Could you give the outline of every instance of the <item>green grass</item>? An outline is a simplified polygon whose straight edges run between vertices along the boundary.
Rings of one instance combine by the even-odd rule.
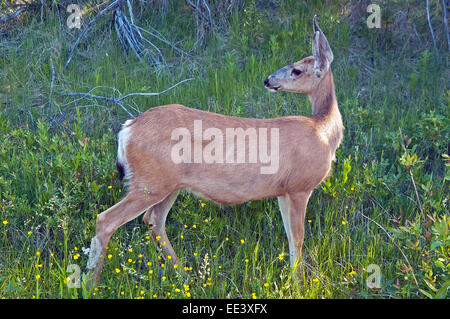
[[[448,297],[449,275],[448,163],[449,117],[448,78],[448,52],[442,51],[439,60],[428,50],[377,45],[387,37],[378,29],[354,34],[351,22],[340,14],[337,5],[324,7],[320,1],[309,5],[296,1],[280,1],[279,7],[261,6],[249,1],[241,11],[233,13],[228,28],[208,36],[205,45],[189,59],[160,44],[169,66],[158,69],[140,62],[132,55],[125,56],[114,34],[100,21],[81,43],[67,69],[62,69],[77,32],[66,28],[51,11],[44,11],[44,21],[30,17],[23,21],[24,28],[12,28],[10,41],[0,43],[0,195],[0,296],[4,298],[405,298]],[[162,95],[133,98],[141,111],[159,105],[174,103],[230,115],[265,118],[311,112],[308,97],[288,93],[270,94],[263,86],[263,79],[274,71],[311,53],[312,15],[319,13],[321,26],[329,40],[335,56],[333,68],[338,99],[346,130],[332,175],[313,193],[307,209],[302,285],[293,280],[287,254],[288,246],[276,199],[268,199],[234,206],[220,207],[186,193],[180,195],[167,219],[167,232],[186,272],[184,277],[169,266],[155,248],[140,217],[119,228],[110,242],[100,285],[95,291],[67,287],[68,265],[76,263],[85,274],[87,257],[83,252],[95,232],[95,216],[123,198],[123,186],[118,181],[115,165],[117,129],[129,116],[115,104],[92,99],[65,98],[59,95],[72,92],[86,92],[96,86],[103,86],[92,93],[111,97],[113,87],[123,94],[134,92],[158,92],[185,78],[195,78]],[[141,26],[152,25],[188,52],[195,40],[194,23],[189,10],[171,3],[166,17],[147,13],[138,21]],[[379,265],[381,274],[381,289],[372,289],[366,284],[370,264]],[[408,167],[412,172],[426,219],[420,212]],[[49,101],[51,76],[50,58],[55,68],[53,99]],[[410,141],[406,156],[403,147],[406,136]]]

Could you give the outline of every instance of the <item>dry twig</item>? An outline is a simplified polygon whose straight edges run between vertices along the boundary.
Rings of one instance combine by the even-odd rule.
[[[78,96],[82,98],[90,98],[102,100],[102,101],[114,103],[120,106],[127,114],[133,118],[137,117],[126,107],[133,109],[132,110],[139,114],[142,112],[135,107],[130,104],[125,102],[124,100],[132,96],[154,96],[162,94],[174,88],[183,83],[188,81],[193,80],[193,78],[189,78],[181,81],[177,83],[162,91],[154,93],[155,92],[143,93],[131,93],[123,95],[115,88],[110,88],[115,92],[113,93],[118,93],[119,97],[107,97],[94,94],[90,93],[100,87],[96,87],[87,92],[79,92],[69,93],[58,95],[61,97],[73,97]],[[73,103],[73,101],[63,105],[67,105]]]
[[[146,30],[136,25],[131,4],[129,0],[115,0],[100,11],[97,14],[87,25],[80,34],[74,44],[64,67],[65,70],[73,55],[75,49],[81,41],[81,39],[91,27],[97,19],[108,11],[113,9],[113,23],[118,39],[126,54],[131,50],[133,51],[137,58],[141,61],[146,57],[150,59],[150,61],[158,66],[165,64],[165,60],[160,48],[156,45],[148,38],[143,36],[141,32],[144,32],[149,35],[168,45],[181,54],[187,54],[169,41],[156,30],[152,28],[152,32]],[[124,9],[125,4],[128,12],[128,18],[124,13]]]
[[[426,0],[426,5],[427,17],[428,23],[430,30],[430,31],[432,38],[434,47],[437,55],[438,55],[438,51],[436,42],[436,38],[435,37],[433,28],[431,22],[429,6],[429,0]]]
[[[27,6],[21,6],[20,8],[13,13],[9,14],[10,15],[5,15],[4,17],[0,19],[0,24],[6,23],[7,22],[17,17],[23,12],[29,9],[28,8]]]
[[[78,37],[75,43],[72,48],[68,58],[65,64],[64,68],[65,70],[70,61],[73,55],[75,49],[78,45],[80,43],[81,39],[84,35],[90,28],[98,18],[108,11],[116,6],[121,0],[115,0],[109,5],[105,8],[100,11],[88,24],[83,30]]]
[[[447,11],[446,0],[442,0],[442,4],[443,12],[444,21],[445,31],[447,38],[448,49],[450,50],[450,37],[448,25],[447,16]]]

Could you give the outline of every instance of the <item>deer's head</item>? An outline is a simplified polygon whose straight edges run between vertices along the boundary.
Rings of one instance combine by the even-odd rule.
[[[330,69],[330,66],[333,60],[333,54],[326,38],[324,34],[317,23],[316,16],[313,19],[314,35],[312,45],[313,56],[306,57],[299,61],[288,65],[275,72],[265,79],[264,84],[267,89],[273,92],[280,91],[284,91],[310,94]]]

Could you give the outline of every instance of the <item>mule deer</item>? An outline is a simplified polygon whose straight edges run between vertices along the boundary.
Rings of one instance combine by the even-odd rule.
[[[123,200],[97,216],[96,236],[92,240],[88,264],[94,284],[99,282],[106,247],[112,235],[117,228],[145,212],[143,219],[150,229],[153,239],[172,265],[180,262],[165,232],[165,222],[169,211],[181,189],[189,190],[220,204],[233,204],[270,197],[278,197],[284,227],[287,234],[291,267],[300,262],[304,233],[305,210],[312,191],[330,172],[335,153],[341,142],[344,129],[336,98],[333,77],[330,67],[334,55],[314,16],[313,22],[314,34],[312,44],[313,55],[276,71],[264,81],[265,87],[271,91],[284,91],[308,94],[312,107],[312,116],[290,116],[268,119],[257,119],[232,117],[185,107],[181,105],[169,105],[151,108],[135,119],[126,121],[118,135],[118,150],[117,165],[120,177],[128,180],[128,193]],[[207,161],[204,153],[197,153],[196,149],[204,150],[214,142],[215,155],[223,154],[224,148],[219,141],[220,134],[228,129],[240,130],[244,134],[237,146],[245,145],[248,137],[249,145],[257,140],[278,159],[277,168],[269,172],[262,172],[263,163],[254,160],[259,157],[249,154],[249,162],[234,160],[240,150],[227,147],[224,160],[219,157]],[[184,149],[181,156],[178,148],[175,155],[179,157],[174,160],[174,145],[184,138],[194,145],[193,161],[190,150]],[[266,132],[270,129],[273,138],[265,140],[260,136],[256,140],[254,132]],[[196,121],[201,123],[201,129],[195,128]]]

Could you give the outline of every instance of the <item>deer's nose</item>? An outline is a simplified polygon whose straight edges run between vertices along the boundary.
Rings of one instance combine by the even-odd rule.
[[[264,81],[264,85],[267,86],[269,83],[269,78],[266,78]]]

